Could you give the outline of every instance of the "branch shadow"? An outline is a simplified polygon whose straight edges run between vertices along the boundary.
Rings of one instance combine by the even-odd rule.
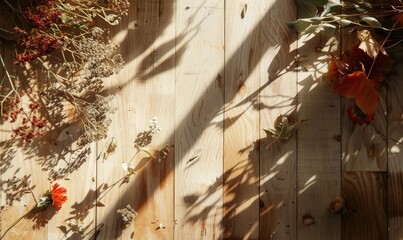
[[[185,221],[194,224],[201,221],[217,222],[213,219],[209,219],[217,209],[218,201],[211,203],[210,196],[221,190],[225,196],[235,196],[225,201],[219,211],[223,211],[223,219],[216,223],[223,227],[218,237],[236,239],[232,234],[238,226],[233,224],[235,218],[244,218],[246,212],[251,211],[248,206],[260,206],[260,210],[252,210],[271,217],[273,210],[280,207],[274,205],[275,200],[263,192],[254,191],[249,194],[240,194],[239,189],[246,189],[265,184],[276,186],[281,181],[296,183],[296,178],[290,173],[285,179],[283,174],[294,167],[295,152],[284,152],[279,142],[264,151],[261,146],[268,141],[264,138],[256,141],[252,146],[238,150],[242,153],[248,152],[248,158],[244,159],[225,171],[203,195],[186,195],[183,200],[187,206]],[[174,17],[175,8],[178,8],[172,0],[153,1],[141,0],[131,4],[136,6],[130,9],[133,19],[125,18],[120,29],[114,32],[116,39],[123,29],[125,35],[120,45],[127,47],[124,57],[129,64],[143,55],[135,75],[129,77],[127,82],[123,87],[129,86],[134,79],[144,83],[154,76],[171,69],[172,62],[179,62],[187,48],[188,42],[198,35],[198,28],[202,23],[188,23],[196,26],[159,45],[154,49],[150,49],[164,32]],[[290,99],[278,104],[268,105],[255,99],[261,96],[262,91],[288,71],[302,71],[316,69],[327,59],[310,64],[284,59],[284,55],[297,55],[297,50],[290,49],[289,43],[293,36],[289,29],[281,29],[276,38],[270,33],[272,24],[289,20],[273,20],[274,11],[288,11],[292,1],[284,1],[276,0],[267,11],[260,22],[246,38],[217,74],[222,74],[227,66],[237,66],[239,60],[246,57],[243,50],[249,48],[249,43],[254,41],[256,33],[261,34],[266,42],[253,57],[257,60],[252,62],[244,76],[246,80],[256,68],[268,49],[276,47],[279,49],[267,70],[269,77],[257,90],[230,108],[223,111],[223,106],[235,98],[237,91],[228,91],[224,101],[211,106],[205,120],[201,121],[189,142],[187,149],[181,149],[181,156],[185,156],[196,143],[205,129],[214,124],[224,129],[224,122],[212,123],[214,118],[236,107],[247,106],[245,112],[252,108],[257,110],[281,108],[290,105],[297,105],[297,99]],[[55,179],[63,177],[81,167],[90,153],[90,148],[84,148],[77,155],[77,149],[70,148],[77,141],[77,135],[71,136],[70,129],[76,129],[76,122],[58,126],[52,130],[46,140],[38,140],[25,149],[27,156],[34,158],[39,156],[43,158],[36,161]],[[139,195],[133,200],[132,192],[121,194],[121,200],[108,207],[110,210],[101,221],[110,222],[117,215],[116,210],[130,203],[134,204],[136,209],[140,209],[149,203],[150,199],[172,170],[168,165],[157,167],[159,163],[148,161],[144,169],[137,175],[135,183],[129,182],[130,188],[134,188]],[[96,192],[89,192],[83,201],[73,204],[72,218],[86,219],[83,202],[92,202],[90,209],[96,207],[96,197],[106,182],[97,186]],[[11,159],[15,157],[12,141],[1,142],[1,173],[11,167]],[[205,98],[224,99],[223,93],[219,91],[215,80],[206,88],[204,95],[195,101],[194,108],[202,106]],[[177,124],[177,128],[173,130],[170,139],[180,138],[177,134],[185,134],[179,131],[194,123],[191,110],[182,121]],[[121,221],[112,225],[105,225],[105,231],[117,233],[112,237],[120,237],[122,232],[118,230],[124,226]],[[316,83],[310,79],[300,81],[303,90],[298,94],[307,94]],[[67,164],[68,168],[54,169],[69,157],[75,165]],[[244,112],[227,120],[226,127],[230,126],[239,120]],[[146,183],[147,176],[151,172],[160,178],[153,183]],[[237,86],[243,83],[233,79],[227,79],[225,84]],[[106,88],[103,93],[114,94],[121,90],[117,88]],[[270,151],[271,159],[263,159],[259,154],[265,151]],[[255,168],[265,160],[271,161],[264,169]],[[268,220],[268,228],[273,229],[278,223],[274,220]],[[261,227],[253,221],[250,225],[252,231]],[[249,182],[245,178],[258,176],[258,180]],[[143,44],[134,44],[141,36]],[[308,45],[303,45],[300,50],[307,51]],[[201,159],[189,163],[188,169]],[[186,34],[191,34],[190,40],[185,40]],[[145,185],[147,189],[147,195],[143,194]],[[185,159],[177,158],[176,164]],[[155,10],[158,3],[158,14]],[[158,29],[153,32],[154,26]],[[292,114],[299,115],[298,111]],[[284,198],[293,198],[291,195]]]

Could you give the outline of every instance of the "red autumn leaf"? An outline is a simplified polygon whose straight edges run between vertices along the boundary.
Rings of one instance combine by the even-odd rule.
[[[371,116],[375,114],[376,109],[379,102],[379,97],[377,92],[372,81],[367,78],[364,72],[360,71],[355,71],[354,73],[348,74],[337,82],[333,89],[334,92],[346,97],[355,99],[357,106],[361,109],[364,114]]]
[[[374,81],[378,86],[384,79],[384,78],[391,70],[393,62],[391,58],[383,51],[380,51],[375,59],[371,57],[361,49],[360,50],[359,44],[355,45],[348,51],[342,55],[342,61],[346,63],[348,67],[344,73],[348,74],[357,71],[361,71],[363,66],[367,75],[369,74],[368,79]]]

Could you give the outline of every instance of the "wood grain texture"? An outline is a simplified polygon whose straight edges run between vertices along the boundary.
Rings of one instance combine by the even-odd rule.
[[[46,179],[47,175],[41,168],[34,159],[28,161],[29,157],[34,157],[35,154],[27,152],[28,148],[23,145],[19,145],[17,141],[13,140],[11,129],[18,127],[18,121],[12,123],[8,121],[4,121],[2,125],[2,140],[1,144],[2,160],[1,165],[2,191],[1,193],[2,203],[5,208],[2,217],[2,234],[17,218],[25,213],[34,206],[35,202],[31,195],[25,193],[27,184],[23,184],[22,178],[32,186],[34,192],[39,195],[45,192],[49,186]],[[28,239],[32,238],[36,235],[41,237],[46,238],[48,234],[48,227],[45,225],[40,228],[36,221],[31,222],[28,218],[23,218],[12,230],[8,232],[4,239]],[[14,53],[12,48],[5,48],[2,56],[4,60],[6,68],[9,70],[13,68]],[[11,88],[10,81],[6,73],[2,91],[8,93]],[[37,153],[38,148],[37,145],[31,145],[33,152]],[[35,225],[39,231],[35,233],[31,230]],[[9,73],[15,75],[19,72],[9,71]],[[48,221],[49,217],[42,220]],[[45,177],[41,177],[42,173]]]
[[[98,194],[97,217],[97,225],[104,224],[98,239],[173,239],[174,225],[173,181],[175,152],[173,147],[174,143],[175,71],[175,8],[174,1],[155,1],[141,0],[133,2],[130,8],[128,17],[124,19],[114,33],[114,41],[119,42],[126,65],[119,74],[108,81],[106,94],[114,94],[114,102],[118,110],[112,117],[112,124],[109,131],[108,138],[98,144],[98,152],[102,152],[104,147],[111,138],[115,138],[117,145],[116,152],[106,160],[97,160],[97,188]],[[136,211],[137,215],[131,223],[126,226],[121,216],[117,211],[129,205]],[[157,116],[158,123],[162,129],[159,134],[154,134],[150,138],[144,137],[150,120]],[[129,164],[137,172],[128,178],[122,167],[122,163]],[[169,152],[166,158],[161,157],[161,149],[166,143],[169,147]],[[152,155],[137,150],[135,144]]]
[[[389,139],[388,144],[388,239],[399,239],[403,238],[403,193],[402,189],[403,181],[403,166],[402,162],[403,156],[402,146],[403,138],[403,120],[402,116],[403,108],[403,97],[402,93],[403,89],[403,83],[400,78],[403,74],[403,66],[401,62],[395,68],[397,71],[391,74],[388,78],[389,87],[388,88],[388,135]]]
[[[342,194],[351,213],[343,216],[342,219],[342,238],[348,240],[352,239],[357,240],[361,239],[370,240],[388,239],[387,206],[387,176],[385,173],[367,172],[343,172],[342,181]]]
[[[342,167],[343,171],[362,171],[383,172],[387,171],[387,142],[382,135],[386,135],[387,129],[387,105],[386,101],[387,97],[387,89],[383,85],[378,90],[380,101],[373,120],[370,125],[355,125],[348,116],[347,110],[355,104],[353,99],[342,98],[342,131],[341,135],[342,149]],[[353,45],[358,44],[356,37],[356,33],[348,35],[346,32],[343,36],[342,51],[348,51]]]
[[[279,141],[266,148],[273,139],[268,140],[262,128],[273,129],[276,118],[281,114],[290,114],[296,110],[297,80],[297,74],[292,67],[296,54],[296,46],[297,34],[291,30],[282,27],[285,22],[293,21],[296,17],[296,10],[292,8],[294,1],[280,1],[274,2],[266,1],[262,6],[262,12],[267,13],[260,23],[260,47],[267,50],[260,63],[260,85],[265,87],[259,94],[260,132],[260,219],[259,239],[296,239],[297,220],[296,215],[296,163],[296,134],[286,141]]]
[[[11,124],[5,120],[2,125],[0,148],[1,162],[0,167],[2,181],[1,186],[2,204],[6,207],[2,216],[3,229],[8,228],[12,222],[36,205],[35,201],[49,190],[55,182],[67,189],[68,200],[58,212],[52,207],[48,207],[45,211],[29,214],[7,233],[4,239],[57,239],[77,237],[77,233],[73,232],[68,225],[67,220],[77,220],[81,222],[85,234],[95,228],[95,210],[94,205],[96,196],[93,191],[95,184],[91,179],[95,176],[95,154],[91,154],[91,149],[95,149],[95,143],[81,148],[77,143],[77,129],[73,128],[67,123],[62,121],[58,122],[54,119],[51,111],[42,114],[49,120],[52,126],[46,137],[36,139],[29,143],[25,142],[17,137],[13,138],[11,130],[19,127],[19,120]],[[19,94],[24,95],[32,80],[40,86],[46,85],[42,81],[47,81],[47,75],[37,69],[33,73],[36,79],[27,79],[24,75],[24,67],[13,64],[15,53],[10,44],[5,50],[4,54],[10,74],[18,76],[22,83],[18,84],[14,82]],[[40,97],[36,99],[29,99],[23,95],[21,102],[26,112],[28,111],[26,106],[33,101],[41,102],[46,100]],[[5,78],[4,91],[9,91],[8,79]],[[32,91],[48,90],[32,87]],[[29,187],[36,199],[28,192]]]
[[[225,22],[225,51],[226,55],[225,76],[225,94],[224,153],[224,237],[228,239],[259,239],[259,145],[255,142],[259,137],[260,128],[258,107],[259,101],[258,97],[260,80],[259,64],[263,50],[259,46],[260,24],[263,15],[260,2],[255,1],[226,1]]]
[[[322,74],[327,73],[327,64],[331,52],[337,53],[338,42],[333,39],[326,40],[318,37],[309,40],[303,37],[298,43],[298,54],[305,59],[311,59],[299,64],[300,70],[298,74],[298,118],[305,121],[298,129],[298,178],[297,183],[298,199],[298,239],[340,239],[340,218],[328,215],[327,206],[335,197],[340,195],[340,154],[340,143],[337,138],[340,134],[340,102],[339,97],[332,93],[327,85],[321,81]],[[313,219],[315,224],[311,224],[304,221],[308,216]]]
[[[176,56],[177,62],[175,92],[176,90],[175,105],[175,218],[177,224],[175,228],[175,239],[220,239],[222,234],[223,154],[223,116],[222,109],[224,97],[223,89],[224,43],[224,0],[176,0]]]
[[[74,118],[60,124],[49,136],[29,146],[12,140],[10,129],[16,125],[0,121],[0,206],[10,205],[1,214],[0,230],[4,231],[17,217],[25,213],[35,202],[15,178],[27,177],[36,197],[50,188],[52,180],[67,188],[69,200],[57,214],[51,209],[23,220],[8,233],[6,239],[87,239],[99,231],[98,239],[145,239],[190,240],[197,239],[340,240],[403,239],[403,166],[402,162],[403,110],[403,66],[397,67],[386,87],[380,88],[381,101],[373,125],[380,134],[375,134],[371,126],[354,126],[344,113],[353,101],[340,99],[323,80],[331,54],[339,55],[339,42],[332,39],[298,37],[284,24],[296,18],[295,0],[138,0],[132,2],[129,14],[111,34],[113,41],[118,42],[126,64],[119,74],[106,80],[105,95],[114,95],[113,103],[117,107],[106,139],[80,149],[74,138],[78,135]],[[304,120],[297,133],[285,141],[278,141],[266,149],[269,142],[263,129],[271,128],[279,114],[289,114],[296,120]],[[134,146],[155,115],[162,128],[143,148],[146,152],[139,152]],[[344,196],[352,213],[344,216],[329,214],[327,207],[336,196]],[[133,222],[126,226],[117,210],[130,206],[138,213]],[[106,159],[97,158],[112,138],[117,141],[117,150]],[[66,220],[83,220],[84,235],[69,230]],[[0,40],[0,54],[6,56],[8,66],[12,64],[12,49],[3,47]],[[121,162],[130,163],[137,173],[127,178]],[[163,159],[161,149],[166,143],[168,154]],[[343,49],[353,43],[345,39]],[[0,79],[5,75],[0,68]]]

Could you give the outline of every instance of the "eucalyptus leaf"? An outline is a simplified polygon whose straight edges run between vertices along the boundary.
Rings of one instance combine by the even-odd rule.
[[[360,1],[361,2],[357,2],[354,4],[353,5],[356,10],[357,11],[362,13],[367,12],[372,9],[372,5],[371,4],[366,2]]]
[[[323,31],[323,27],[321,25],[317,24],[316,25],[312,25],[307,28],[303,33],[304,34],[316,34]]]
[[[337,27],[336,26],[332,24],[324,23],[325,24],[321,24],[320,26],[322,29],[324,35],[330,37],[334,36],[337,29]]]
[[[341,26],[347,26],[353,24],[353,22],[347,19],[341,19],[337,21]]]
[[[293,22],[287,23],[288,27],[289,27],[300,33],[305,31],[312,23],[313,21],[309,19],[299,19]]]
[[[305,18],[314,17],[317,15],[318,11],[318,7],[323,7],[330,2],[328,1],[330,0],[295,0],[296,2],[297,10],[299,19],[300,18]]]
[[[332,2],[328,2],[328,3],[324,5],[324,10],[321,15],[322,17],[324,16],[338,14],[341,12],[342,5],[338,3]]]
[[[362,16],[361,21],[366,23],[368,25],[372,27],[374,27],[378,28],[382,27],[380,23],[376,18],[372,17],[363,17]]]

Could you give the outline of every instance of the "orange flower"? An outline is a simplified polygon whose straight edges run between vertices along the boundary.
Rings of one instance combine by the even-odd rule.
[[[63,203],[67,201],[67,196],[65,196],[67,192],[67,190],[63,187],[59,187],[59,184],[55,183],[52,188],[51,193],[51,198],[53,203],[52,203],[56,210],[60,210]]]
[[[367,115],[364,113],[362,111],[358,106],[353,106],[349,108],[348,107],[347,112],[348,116],[352,121],[354,124],[359,125],[363,125],[364,123],[368,124],[374,119],[374,115]]]

